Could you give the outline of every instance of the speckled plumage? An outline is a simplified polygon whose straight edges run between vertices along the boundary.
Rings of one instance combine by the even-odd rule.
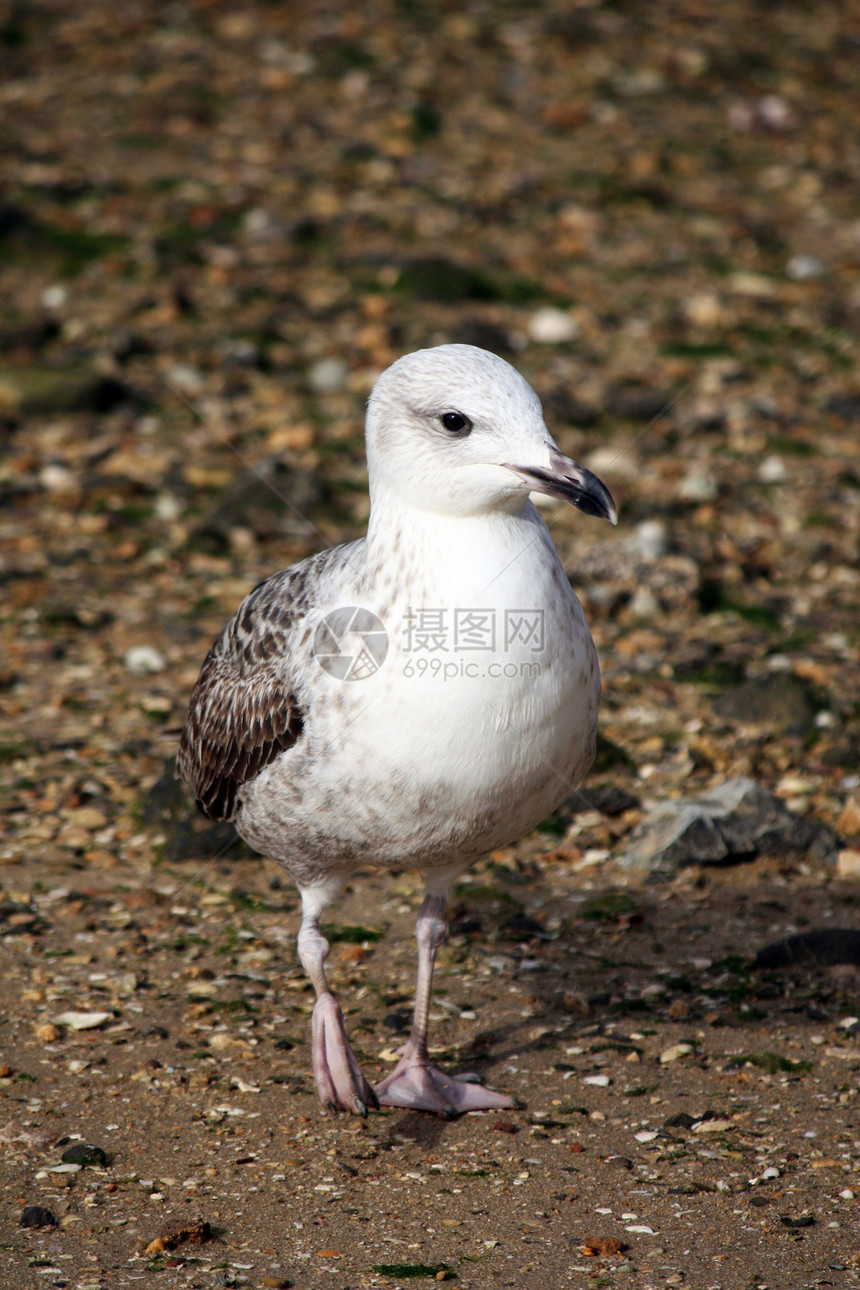
[[[593,756],[600,682],[591,635],[543,520],[528,498],[529,487],[563,497],[584,510],[614,518],[611,500],[598,480],[560,455],[548,436],[535,393],[503,359],[466,346],[444,346],[405,357],[387,371],[375,387],[367,413],[371,516],[366,539],[318,554],[269,579],[251,592],[208,654],[191,699],[178,762],[207,815],[234,819],[241,836],[286,867],[302,890],[306,914],[299,946],[320,998],[314,1052],[319,1096],[338,1105],[366,1105],[369,1087],[359,1073],[325,982],[318,915],[358,866],[414,867],[426,872],[430,902],[438,901],[457,873],[488,851],[515,840],[551,812],[585,773]],[[321,623],[346,606],[368,611],[384,626],[388,652],[360,680],[327,671],[319,654]],[[496,626],[484,649],[459,648],[456,636],[437,634],[433,650],[418,651],[409,624],[422,614],[449,626],[467,613]],[[415,1062],[405,1078],[413,1104],[435,1109],[438,1089],[414,1093]],[[476,1105],[475,1099],[435,1072],[444,1080],[448,1109]],[[509,638],[509,624],[525,613],[541,625],[531,636]],[[434,954],[440,917],[435,904],[424,917]],[[444,419],[453,410],[469,427],[455,436],[446,431]],[[339,1074],[333,1075],[325,1057],[326,1037]],[[385,1082],[389,1100],[408,1095]]]

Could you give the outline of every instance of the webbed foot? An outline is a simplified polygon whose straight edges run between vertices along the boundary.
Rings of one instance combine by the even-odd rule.
[[[366,1118],[369,1106],[378,1109],[379,1105],[375,1091],[362,1074],[357,1060],[348,1040],[340,1007],[333,995],[327,992],[320,995],[314,1008],[312,1020],[312,1058],[315,1083],[322,1104],[329,1109],[351,1111]]]

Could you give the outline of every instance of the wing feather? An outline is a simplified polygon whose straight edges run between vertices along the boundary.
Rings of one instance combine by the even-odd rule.
[[[191,697],[178,755],[178,770],[192,787],[200,810],[211,819],[224,820],[234,816],[239,787],[252,780],[268,765],[296,743],[303,731],[304,718],[288,678],[289,634],[295,620],[284,612],[286,596],[296,589],[281,575],[251,592],[207,656]],[[292,608],[303,611],[305,607],[300,594]]]

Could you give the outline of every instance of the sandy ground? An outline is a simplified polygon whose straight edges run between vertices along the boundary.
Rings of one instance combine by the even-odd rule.
[[[762,1288],[854,1284],[860,1271],[857,952],[757,969],[755,951],[790,934],[859,926],[860,502],[858,20],[857,5],[401,4],[69,4],[0,5],[0,444],[0,678],[3,829],[0,841],[2,1287],[240,1286],[509,1285]],[[602,475],[620,504],[617,531],[558,507],[545,514],[598,641],[604,679],[601,752],[589,786],[626,793],[617,814],[570,811],[477,869],[459,889],[439,967],[432,1036],[442,1065],[479,1073],[523,1102],[520,1110],[447,1122],[389,1111],[361,1123],[322,1116],[309,1073],[310,992],[295,958],[296,896],[276,868],[204,825],[166,773],[176,727],[207,647],[251,585],[314,549],[360,535],[367,518],[362,409],[375,374],[405,351],[454,339],[507,355],[537,388],[561,448]],[[802,853],[680,873],[667,887],[624,869],[625,837],[654,805],[702,792],[748,775],[840,837],[838,866]],[[410,1023],[417,879],[364,874],[332,915],[333,977],[366,1072],[381,1076]],[[48,1208],[55,1226],[21,1227],[29,1206]]]

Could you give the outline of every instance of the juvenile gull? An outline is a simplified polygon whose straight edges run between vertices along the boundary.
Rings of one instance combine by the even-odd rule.
[[[191,698],[178,763],[207,817],[233,821],[242,838],[286,868],[300,889],[303,911],[297,951],[318,995],[312,1018],[313,1073],[322,1104],[363,1114],[379,1103],[447,1114],[512,1106],[511,1099],[474,1082],[445,1075],[428,1058],[427,1035],[434,960],[446,932],[445,905],[456,878],[480,856],[515,841],[552,812],[587,771],[594,753],[600,681],[595,645],[545,524],[528,497],[534,490],[615,522],[613,498],[597,477],[561,454],[548,433],[538,396],[512,366],[489,352],[466,345],[445,345],[403,356],[380,376],[369,399],[366,431],[371,510],[366,538],[319,553],[268,579],[250,593],[208,654]],[[365,1079],[347,1038],[341,1010],[327,983],[324,965],[329,950],[319,919],[357,867],[421,870],[427,890],[417,918],[418,974],[413,1028],[396,1067],[375,1089]]]

